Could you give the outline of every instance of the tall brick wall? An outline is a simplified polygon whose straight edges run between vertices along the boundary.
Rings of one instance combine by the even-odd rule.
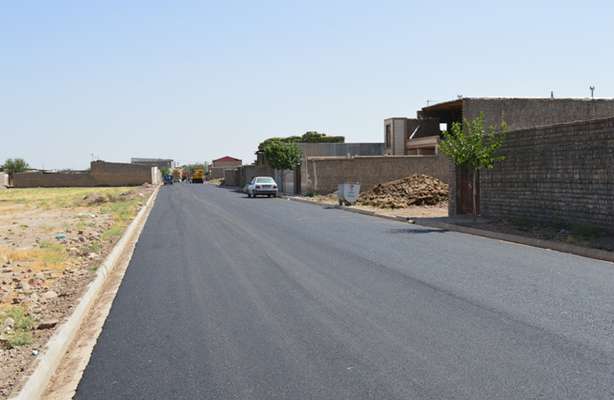
[[[548,222],[591,224],[614,230],[614,118],[609,118],[548,126],[509,132],[502,151],[506,158],[493,169],[482,173],[480,178],[481,214],[488,217],[519,218]]]
[[[486,126],[494,125],[499,126],[502,121],[506,122],[511,130],[516,130],[577,121],[584,121],[593,119],[614,117],[614,100],[606,99],[574,99],[504,98],[464,98],[463,103],[463,118],[471,120],[478,116],[481,112],[484,113]]]
[[[351,158],[341,157],[314,157],[307,160],[301,167],[301,193],[316,193],[327,194],[337,190],[337,185],[344,182],[359,182],[362,190],[368,190],[377,184],[417,174],[423,174],[433,176],[449,183],[449,161],[442,155],[435,156],[399,156],[355,157]]]

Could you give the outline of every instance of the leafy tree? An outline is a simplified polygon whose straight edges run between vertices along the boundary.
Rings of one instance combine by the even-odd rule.
[[[291,143],[281,140],[268,140],[264,145],[262,150],[264,153],[266,160],[268,161],[272,168],[282,170],[289,169],[293,169],[299,164],[301,155],[299,148],[295,143]]]
[[[346,139],[342,136],[328,136],[323,133],[319,133],[315,131],[309,131],[302,135],[300,142],[305,143],[343,143]]]
[[[274,137],[267,139],[259,144],[258,150],[262,152],[269,142],[295,143],[343,143],[346,139],[342,136],[329,136],[323,133],[319,133],[315,131],[309,131],[301,136]]]
[[[507,125],[503,121],[499,127],[491,126],[487,128],[484,127],[484,114],[480,112],[480,115],[471,121],[465,119],[463,124],[457,122],[452,124],[451,132],[447,131],[443,132],[444,139],[440,144],[439,148],[441,152],[448,156],[457,167],[469,169],[472,173],[472,210],[474,218],[477,217],[477,180],[480,169],[492,169],[497,161],[501,161],[506,158],[502,155],[498,154],[499,150],[503,144],[507,130]]]
[[[13,159],[7,159],[2,166],[2,170],[9,174],[9,179],[12,181],[14,174],[17,173],[22,172],[28,169],[29,167],[28,163],[24,160],[20,158]]]

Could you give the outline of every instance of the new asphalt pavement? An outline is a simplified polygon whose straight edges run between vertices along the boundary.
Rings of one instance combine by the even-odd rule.
[[[562,399],[614,399],[614,264],[459,233],[447,232],[282,199],[250,198],[231,190],[208,185],[175,184],[161,189],[77,392],[77,399]]]

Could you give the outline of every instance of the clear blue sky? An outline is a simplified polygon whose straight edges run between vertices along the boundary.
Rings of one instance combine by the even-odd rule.
[[[610,1],[517,1],[511,2],[431,1],[258,1],[46,1],[4,1],[0,13],[0,159],[23,156],[33,167],[86,169],[93,153],[104,160],[127,161],[132,156],[173,158],[181,162],[202,161],[229,154],[251,162],[258,142],[270,136],[302,134],[309,129],[346,137],[348,141],[383,141],[383,119],[390,116],[411,116],[429,100],[441,101],[463,96],[547,97],[553,89],[557,97],[588,97],[591,83],[597,86],[596,97],[614,97],[614,3]]]

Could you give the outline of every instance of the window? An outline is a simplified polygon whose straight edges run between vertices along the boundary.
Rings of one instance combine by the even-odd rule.
[[[385,127],[385,147],[387,148],[391,147],[391,125],[387,124]]]

